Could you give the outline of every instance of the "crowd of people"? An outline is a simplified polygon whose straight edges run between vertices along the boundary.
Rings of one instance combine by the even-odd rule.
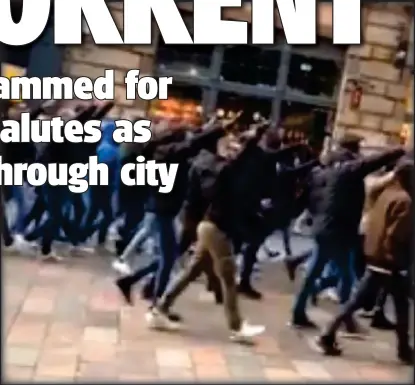
[[[280,130],[264,120],[256,121],[243,130],[236,124],[241,114],[228,119],[213,117],[197,130],[182,124],[160,124],[153,127],[153,135],[149,143],[117,145],[113,140],[114,121],[104,119],[114,103],[95,102],[69,105],[48,102],[30,111],[32,119],[46,119],[56,115],[85,122],[90,119],[102,119],[102,141],[97,144],[50,143],[42,146],[31,143],[2,144],[3,161],[13,164],[31,162],[58,163],[86,163],[89,156],[97,155],[100,162],[107,164],[111,173],[110,184],[106,186],[90,186],[87,196],[71,193],[67,187],[46,185],[36,189],[31,207],[25,208],[23,186],[2,186],[3,212],[2,234],[5,247],[26,253],[34,244],[39,246],[42,260],[57,262],[63,260],[53,245],[60,241],[68,242],[76,253],[98,232],[98,247],[105,246],[109,240],[109,228],[116,220],[119,224],[114,245],[115,258],[113,266],[122,275],[115,282],[126,302],[133,305],[133,287],[142,280],[142,298],[150,303],[145,318],[151,328],[178,331],[183,323],[181,315],[172,311],[175,301],[192,282],[204,274],[207,289],[223,307],[231,339],[237,342],[250,342],[265,329],[263,325],[252,325],[245,320],[239,305],[240,295],[259,301],[263,295],[252,286],[259,248],[264,247],[269,258],[280,257],[290,279],[295,280],[298,266],[306,265],[305,276],[293,307],[290,325],[297,328],[316,328],[307,314],[307,305],[317,302],[318,293],[329,287],[338,289],[340,312],[315,340],[315,346],[325,355],[339,355],[342,351],[335,338],[340,325],[353,335],[364,332],[354,316],[357,311],[372,319],[372,326],[397,331],[397,357],[404,363],[412,363],[412,348],[409,342],[409,319],[412,213],[413,152],[398,148],[389,149],[375,155],[362,156],[359,137],[344,137],[333,151],[312,148],[305,143],[295,143],[282,136]],[[120,182],[119,167],[140,157],[179,166],[174,189],[168,195],[144,186],[126,186]],[[296,218],[311,225],[315,246],[311,252],[295,256],[291,248],[290,227]],[[148,239],[153,240],[152,261],[134,270],[131,256],[140,251]],[[263,242],[276,231],[282,232],[284,251],[268,250]],[[18,210],[14,224],[7,220],[4,208],[11,201],[16,201]],[[392,297],[396,314],[396,323],[388,319],[384,309],[388,294]],[[2,119],[18,119],[25,106],[13,105]],[[243,267],[237,269],[236,255],[242,255]]]

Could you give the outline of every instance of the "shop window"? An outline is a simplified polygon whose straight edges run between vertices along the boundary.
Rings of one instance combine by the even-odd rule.
[[[280,52],[274,47],[265,47],[249,45],[238,45],[225,48],[223,62],[221,70],[221,80],[245,84],[254,85],[260,87],[276,87],[278,69],[280,62]]]
[[[343,60],[346,48],[334,46],[321,38],[319,44],[314,47],[296,47],[291,58],[288,80],[288,86],[291,91],[308,95],[332,98],[335,94],[341,77]]]
[[[267,119],[271,116],[272,103],[272,99],[267,99],[244,96],[233,93],[227,93],[223,92],[218,94],[216,109],[216,113],[221,117],[225,116],[229,117],[238,112],[243,110],[243,114],[238,122],[242,125],[247,125],[251,123],[260,116]]]
[[[158,40],[158,46],[156,55],[157,65],[160,72],[167,70],[191,77],[209,77],[214,47],[214,45],[166,45],[162,36],[160,36]],[[182,17],[186,24],[190,34],[192,34],[193,24],[193,17],[191,13],[182,11]]]
[[[156,100],[151,104],[150,113],[152,117],[178,121],[178,120],[183,121],[189,124],[199,125],[201,121],[203,112],[202,102],[203,100],[203,89],[197,87],[179,84],[175,84],[169,87],[168,100]]]
[[[281,108],[281,113],[279,126],[283,131],[286,138],[295,142],[304,139],[308,141],[312,146],[317,147],[321,146],[326,135],[331,129],[334,115],[334,111],[329,108],[325,108],[309,104],[300,103],[287,101],[283,101]]]

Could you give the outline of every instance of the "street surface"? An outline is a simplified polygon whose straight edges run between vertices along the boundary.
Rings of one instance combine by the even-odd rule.
[[[113,285],[114,273],[110,270],[110,257],[93,255],[82,258],[74,258],[59,265],[43,264],[27,257],[7,255],[3,259],[4,298],[3,333],[5,344],[4,368],[6,381],[27,381],[49,382],[118,381],[132,382],[157,380],[196,381],[319,381],[373,381],[409,383],[413,371],[395,362],[394,333],[372,330],[366,341],[340,340],[345,349],[344,356],[339,358],[323,357],[314,351],[311,342],[316,333],[293,330],[287,326],[296,285],[289,282],[280,264],[266,264],[256,285],[265,293],[262,302],[242,301],[243,314],[252,322],[266,324],[267,330],[254,347],[236,345],[228,341],[222,308],[210,302],[201,283],[195,282],[178,302],[175,309],[185,317],[186,329],[177,334],[164,333],[147,330],[144,320],[146,305],[137,295],[136,305],[132,308],[124,305]],[[324,303],[320,307],[310,308],[310,316],[320,325],[324,325],[335,309],[335,305]],[[306,250],[310,242],[296,240],[295,250]],[[270,243],[272,247],[278,246],[280,240],[276,236]]]

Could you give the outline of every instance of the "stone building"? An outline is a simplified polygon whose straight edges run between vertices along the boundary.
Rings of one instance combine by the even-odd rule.
[[[103,74],[105,69],[114,69],[116,73],[117,108],[112,112],[116,116],[135,116],[147,113],[154,115],[159,113],[191,117],[197,114],[214,112],[230,113],[240,109],[268,117],[286,128],[296,130],[310,130],[310,121],[314,122],[314,130],[327,126],[334,129],[334,136],[342,135],[346,131],[365,137],[367,146],[383,146],[399,141],[406,121],[413,120],[411,83],[413,91],[413,79],[409,68],[402,70],[395,68],[394,61],[400,41],[408,39],[413,21],[410,1],[394,4],[365,4],[362,15],[363,45],[348,47],[331,45],[332,21],[332,5],[328,3],[319,3],[318,14],[319,45],[311,47],[288,46],[285,41],[277,11],[276,14],[276,30],[277,42],[275,47],[233,46],[167,46],[158,36],[152,46],[95,46],[87,33],[83,45],[62,48],[53,45],[53,33],[50,27],[40,41],[36,42],[29,55],[28,74],[34,76],[67,75],[97,77]],[[140,69],[142,74],[174,77],[174,86],[171,91],[168,104],[147,103],[141,100],[127,101],[122,81],[127,70]],[[250,21],[250,9],[228,8],[225,12],[225,18]],[[121,31],[123,27],[122,3],[114,1],[110,6],[113,17]],[[184,20],[191,19],[192,6],[190,2],[179,2]],[[361,87],[362,93],[359,105],[352,108],[351,99],[356,96],[356,87]],[[405,131],[412,133],[408,123]],[[413,35],[411,47],[413,56]]]

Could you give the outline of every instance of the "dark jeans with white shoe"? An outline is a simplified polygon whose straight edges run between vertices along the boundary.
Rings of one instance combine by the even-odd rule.
[[[396,323],[396,332],[398,344],[398,350],[407,349],[409,339],[408,335],[409,327],[409,298],[410,290],[409,279],[406,274],[401,274],[397,272],[390,275],[374,271],[369,268],[366,271],[361,281],[355,294],[342,308],[340,312],[330,323],[327,327],[323,335],[324,339],[334,341],[336,333],[342,323],[350,319],[355,311],[363,307],[368,294],[374,290],[381,291],[379,290],[384,289],[391,294],[394,304],[397,322]]]
[[[306,318],[306,308],[307,302],[314,292],[316,280],[320,277],[327,263],[332,260],[337,266],[339,274],[340,284],[340,301],[342,304],[347,302],[350,296],[354,279],[354,269],[352,263],[352,259],[353,247],[340,244],[329,239],[317,239],[313,253],[312,260],[307,272],[301,289],[297,296],[294,306],[293,313],[293,320]]]

